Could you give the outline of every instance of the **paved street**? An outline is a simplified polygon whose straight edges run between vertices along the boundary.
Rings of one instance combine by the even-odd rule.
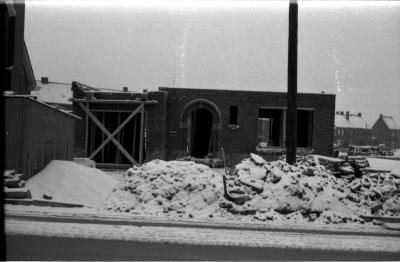
[[[328,231],[285,227],[256,227],[252,224],[235,227],[227,223],[224,227],[219,223],[200,223],[180,221],[173,222],[160,219],[146,219],[138,217],[123,217],[118,219],[99,215],[92,215],[88,216],[76,214],[70,218],[65,215],[35,212],[31,213],[9,211],[5,220],[7,260],[364,260],[400,260],[400,237],[397,231],[370,229],[360,229],[348,227],[327,227]]]
[[[263,248],[220,246],[189,245],[179,244],[157,243],[149,243],[129,241],[112,240],[79,239],[46,237],[34,236],[7,236],[7,260],[358,260],[362,261],[371,260],[400,260],[400,255],[395,253],[373,252],[358,252],[338,251],[316,250],[307,250],[284,248]]]

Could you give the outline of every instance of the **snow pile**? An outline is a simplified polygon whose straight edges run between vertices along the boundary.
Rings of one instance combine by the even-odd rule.
[[[235,172],[228,176],[227,192],[249,196],[249,200],[242,205],[237,205],[230,202],[225,202],[220,205],[229,212],[236,214],[254,214],[256,219],[263,220],[317,221],[327,223],[357,222],[362,220],[358,216],[379,212],[383,215],[399,215],[399,198],[391,194],[399,187],[400,180],[389,174],[383,178],[380,173],[373,177],[365,177],[351,181],[345,178],[336,178],[331,172],[321,165],[316,165],[313,161],[307,160],[298,162],[294,165],[290,165],[283,161],[268,162],[260,160],[259,156],[252,155],[250,159],[246,159],[236,166]]]
[[[48,197],[50,196],[52,200],[62,202],[77,203],[95,207],[101,205],[108,196],[111,193],[117,182],[107,174],[95,168],[91,168],[69,161],[53,160],[40,172],[27,181],[26,186],[31,191],[33,199],[43,199],[44,194]]]
[[[396,149],[395,151],[394,149],[394,156],[396,157],[400,157],[400,149]]]
[[[108,198],[103,208],[114,211],[137,213],[150,214],[154,215],[161,214],[174,214],[180,216],[186,215],[190,217],[195,216],[211,216],[218,207],[218,202],[223,193],[222,184],[222,178],[216,174],[208,167],[202,164],[197,164],[191,161],[170,161],[154,160],[139,167],[135,167],[128,170],[110,198]]]

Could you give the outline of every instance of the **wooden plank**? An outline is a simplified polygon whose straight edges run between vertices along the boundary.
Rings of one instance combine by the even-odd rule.
[[[133,136],[132,151],[132,156],[135,156],[136,150],[136,144],[137,128],[137,117],[134,118],[133,131]]]
[[[107,144],[111,139],[112,136],[113,137],[132,119],[139,111],[143,105],[141,105],[133,111],[132,112],[122,123],[122,124],[118,126],[118,127],[111,135],[111,137],[110,137],[109,137],[105,140],[103,140],[102,144],[91,154],[89,158],[91,159]],[[104,164],[104,161],[103,162]]]
[[[144,140],[143,142],[144,136],[144,108],[142,105],[141,115],[140,128],[140,132],[139,151],[140,149],[139,156],[139,163],[142,164],[143,164],[143,152]]]
[[[335,158],[319,155],[313,155],[313,157],[317,157],[320,160],[332,163],[341,163],[346,162],[342,159]]]
[[[91,100],[83,99],[74,99],[71,101],[81,103],[81,102],[90,103],[94,103],[113,104],[157,104],[158,102],[159,101],[151,100],[147,100],[143,101],[139,100],[120,100],[102,99],[95,99]]]
[[[89,115],[85,114],[85,154],[87,157],[88,153],[88,137],[89,129],[88,131],[89,126],[88,125],[89,121],[88,116]],[[90,109],[89,110],[89,105],[90,104],[86,103],[86,107],[87,107],[89,111]]]
[[[106,109],[92,109],[89,111],[94,112],[106,112],[121,113],[130,113],[133,111],[131,110],[122,110]]]
[[[88,111],[87,110],[82,104],[83,103],[79,103],[80,107],[84,110],[95,123],[103,132],[103,133],[107,135],[116,146],[128,159],[132,164],[137,164],[136,160],[133,158],[132,157],[122,146],[110,133],[98,119],[94,116],[92,112]],[[143,107],[143,105],[142,105],[139,107]]]
[[[105,162],[104,159],[104,148],[103,146],[101,151],[102,161],[100,162],[104,163]],[[105,113],[103,112],[101,112],[102,118],[102,123],[105,123]],[[102,134],[102,141],[104,141],[104,131]]]

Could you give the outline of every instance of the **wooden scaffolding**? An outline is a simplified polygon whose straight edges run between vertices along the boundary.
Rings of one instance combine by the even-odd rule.
[[[104,164],[121,164],[121,159],[125,157],[130,165],[142,164],[144,160],[145,146],[145,104],[156,104],[158,101],[146,100],[125,100],[103,99],[88,99],[73,99],[85,113],[85,142],[86,154],[88,158]],[[115,161],[106,160],[105,154],[110,151],[110,144],[115,154]],[[112,108],[106,107],[107,108],[97,107],[102,105],[112,105]],[[92,104],[98,104],[93,108]]]

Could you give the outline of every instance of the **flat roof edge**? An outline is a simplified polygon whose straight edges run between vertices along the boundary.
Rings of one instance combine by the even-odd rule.
[[[44,102],[40,101],[36,99],[32,96],[28,95],[8,95],[3,97],[6,99],[9,98],[19,98],[28,99],[42,105],[57,111],[58,112],[62,113],[68,116],[76,119],[81,120],[82,118],[78,116],[68,112],[61,110],[58,109]]]

